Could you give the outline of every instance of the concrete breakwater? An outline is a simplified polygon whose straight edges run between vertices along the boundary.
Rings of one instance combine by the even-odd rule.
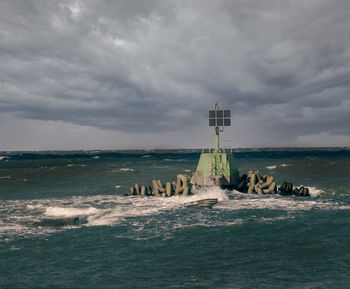
[[[302,187],[298,188],[294,187],[292,183],[283,182],[281,186],[277,187],[274,176],[264,175],[262,176],[258,170],[254,171],[250,170],[247,175],[243,175],[240,182],[236,188],[241,192],[249,194],[274,194],[285,195],[306,196],[310,196],[308,188]]]
[[[271,194],[303,196],[310,196],[308,188],[302,186],[298,188],[287,182],[283,182],[281,186],[277,186],[274,176],[268,175],[261,175],[258,170],[250,170],[247,175],[245,174],[240,177],[240,181],[237,186],[234,186],[230,189],[235,189],[243,193],[252,194]],[[190,175],[178,174],[176,181],[168,182],[164,185],[160,179],[152,179],[152,186],[141,185],[138,183],[131,187],[129,193],[125,194],[125,196],[134,195],[145,196],[168,197],[181,195],[186,196],[190,195],[198,186],[192,187]]]
[[[156,179],[152,180],[152,186],[146,186],[144,185],[140,186],[137,182],[134,186],[130,187],[130,193],[126,195],[154,196],[159,197],[166,197],[182,195],[185,196],[191,194],[191,189],[192,187],[190,183],[191,177],[187,175],[179,174],[178,173],[176,181],[167,182],[164,186],[160,179]]]

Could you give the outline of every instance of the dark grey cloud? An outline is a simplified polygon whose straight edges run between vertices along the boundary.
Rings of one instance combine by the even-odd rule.
[[[207,110],[217,101],[233,111],[234,127],[226,133],[235,146],[294,145],[347,145],[350,140],[349,118],[350,100],[350,2],[325,0],[257,1],[208,1],[135,1],[68,1],[23,1],[5,0],[0,2],[0,102],[2,146],[7,149],[28,142],[30,148],[42,147],[51,131],[60,130],[60,139],[70,137],[73,126],[76,134],[79,126],[85,138],[84,145],[98,134],[110,144],[139,147],[148,146],[200,146],[205,139]],[[34,130],[32,135],[23,134],[23,138],[6,137],[16,121],[16,129]],[[135,139],[141,135],[145,141],[135,143]],[[105,147],[101,141],[92,145]],[[69,149],[69,139],[63,145]],[[74,141],[74,147],[79,146],[79,141]]]

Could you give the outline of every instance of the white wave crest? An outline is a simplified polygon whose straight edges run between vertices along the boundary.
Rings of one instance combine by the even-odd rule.
[[[232,210],[257,209],[280,210],[288,212],[289,211],[298,211],[321,210],[340,210],[349,209],[350,207],[346,205],[336,202],[332,201],[328,201],[321,199],[317,198],[299,197],[290,196],[290,197],[275,195],[267,196],[269,195],[249,195],[240,193],[232,192],[235,198],[230,200],[226,202],[218,203],[214,208]],[[310,194],[316,194],[323,191],[311,187]]]
[[[196,190],[194,195],[192,195],[186,198],[187,199],[186,202],[196,201],[198,200],[210,198],[217,198],[219,202],[220,201],[228,200],[229,198],[226,191],[218,187],[215,187],[211,188],[203,188],[199,190]]]
[[[28,204],[26,205],[27,209],[28,210],[32,211],[43,210],[44,208],[43,204],[38,204],[34,205],[30,204]]]
[[[19,224],[16,224],[10,223],[8,224],[1,224],[0,229],[0,237],[3,234],[8,233],[22,231],[26,228],[25,227]]]
[[[183,208],[186,203],[209,198],[217,198],[219,202],[229,199],[225,191],[219,188],[212,188],[208,189],[202,189],[197,191],[196,194],[189,196],[174,196],[167,198],[150,197],[144,198],[137,196],[124,197],[116,196],[114,197],[109,209],[101,210],[96,214],[92,214],[87,218],[88,222],[87,226],[92,226],[111,225],[116,224],[126,218],[133,217],[143,217],[160,214],[166,211]]]
[[[310,195],[313,197],[318,196],[326,192],[324,192],[324,191],[316,187],[310,186],[306,188],[310,189],[309,190]]]
[[[109,172],[122,172],[120,171],[125,172],[130,171],[131,172],[136,171],[134,169],[130,168],[121,168],[119,169],[112,170]]]
[[[277,166],[276,165],[272,165],[270,166],[266,166],[267,169],[272,170],[277,168]]]
[[[79,208],[71,207],[73,208],[61,207],[48,207],[45,212],[46,217],[47,216],[56,217],[70,217],[88,215],[95,214],[99,212],[99,210],[93,207],[85,208]]]

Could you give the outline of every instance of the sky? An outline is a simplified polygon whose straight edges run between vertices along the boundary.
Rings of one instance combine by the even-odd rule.
[[[258,0],[175,0],[60,0],[0,0],[0,151],[13,150],[126,149],[181,148],[205,148],[214,146],[214,132],[208,125],[208,112],[217,101],[221,107],[232,110],[232,127],[226,127],[221,136],[223,146],[243,147],[350,146],[350,0]]]

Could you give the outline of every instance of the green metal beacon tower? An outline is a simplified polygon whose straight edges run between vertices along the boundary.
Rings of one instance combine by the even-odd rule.
[[[224,188],[232,189],[236,187],[240,179],[238,170],[236,166],[234,155],[231,150],[229,154],[220,148],[220,141],[219,136],[220,132],[223,132],[225,126],[231,126],[231,110],[221,110],[216,102],[214,110],[209,110],[209,127],[214,127],[215,131],[215,148],[211,153],[210,149],[206,152],[202,152],[196,170],[191,180],[192,185],[196,187],[217,186]]]

